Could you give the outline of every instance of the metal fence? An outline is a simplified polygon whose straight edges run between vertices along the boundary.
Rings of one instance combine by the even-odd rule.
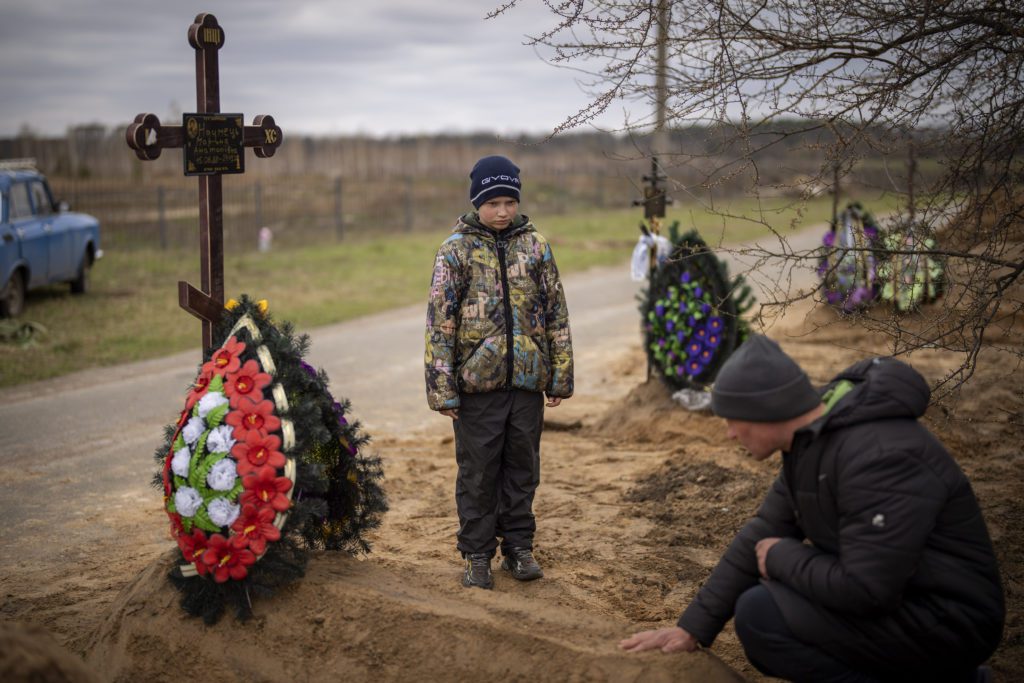
[[[234,249],[256,247],[261,227],[270,227],[276,245],[287,246],[343,240],[349,236],[407,232],[451,226],[458,214],[468,209],[468,179],[461,177],[427,177],[329,178],[320,176],[286,177],[252,180],[225,176],[223,184],[224,238]],[[171,177],[121,182],[106,180],[49,178],[56,197],[69,203],[74,210],[92,214],[101,221],[104,249],[162,248],[171,249],[194,246],[198,228],[198,184],[193,178]],[[535,177],[527,178],[522,211],[538,217],[588,209],[628,208],[638,193],[631,178],[596,174]]]

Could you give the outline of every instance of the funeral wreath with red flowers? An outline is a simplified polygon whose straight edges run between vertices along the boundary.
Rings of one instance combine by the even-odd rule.
[[[368,551],[363,532],[378,525],[387,504],[378,481],[381,477],[380,460],[360,453],[359,446],[369,441],[345,416],[348,404],[336,402],[326,387],[326,376],[302,360],[309,338],[294,338],[287,323],[280,330],[268,317],[265,302],[229,302],[221,345],[210,352],[186,395],[184,409],[157,456],[162,466],[157,482],[162,487],[165,507],[181,557],[171,577],[185,594],[182,607],[213,622],[231,600],[243,618],[251,612],[250,587],[265,591],[301,576],[308,549]],[[223,587],[214,592],[202,587],[210,583]]]

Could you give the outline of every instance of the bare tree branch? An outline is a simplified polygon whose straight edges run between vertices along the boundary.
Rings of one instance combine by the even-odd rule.
[[[940,245],[926,254],[946,261],[950,284],[945,301],[911,317],[877,309],[863,314],[864,324],[891,339],[892,353],[903,354],[925,347],[941,347],[962,354],[963,363],[935,388],[949,393],[971,376],[979,351],[995,342],[1024,360],[1023,334],[1009,334],[1024,318],[1024,160],[1024,4],[995,0],[670,0],[671,22],[667,47],[667,124],[680,133],[672,155],[659,154],[659,165],[675,180],[676,190],[701,197],[713,211],[726,187],[759,197],[765,192],[785,192],[806,200],[871,160],[904,154],[910,144],[925,170],[913,178],[914,204],[892,219],[905,228],[937,236]],[[554,61],[585,73],[593,103],[561,122],[555,133],[592,122],[616,100],[654,102],[657,42],[657,3],[653,0],[536,0],[552,11],[553,25],[532,39],[534,45],[551,50]],[[821,254],[815,249],[794,249],[787,243],[792,233],[763,215],[754,219],[770,226],[779,248],[744,255],[754,261],[753,277],[774,258],[790,265],[762,281],[762,316],[784,309],[814,293],[792,290],[793,268],[814,267]],[[783,177],[788,150],[813,151],[822,159],[817,168]],[[654,119],[643,118],[623,125],[630,134],[647,133]],[[491,13],[495,16],[531,0],[512,0]],[[723,220],[752,220],[723,213]]]

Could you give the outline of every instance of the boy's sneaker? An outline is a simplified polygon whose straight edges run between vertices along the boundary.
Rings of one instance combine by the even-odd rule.
[[[538,579],[543,577],[543,571],[533,556],[531,548],[511,548],[506,552],[502,551],[504,555],[501,566],[502,570],[510,571],[514,578],[521,581],[528,581]]]
[[[463,586],[468,587],[477,587],[490,590],[493,586],[493,578],[491,570],[491,556],[487,553],[472,553],[465,556],[466,565],[462,581]]]

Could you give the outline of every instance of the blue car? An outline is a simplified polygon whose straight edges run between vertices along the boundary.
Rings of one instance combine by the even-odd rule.
[[[55,203],[45,177],[36,170],[8,162],[0,162],[0,317],[16,317],[24,310],[26,291],[59,282],[70,282],[71,293],[82,294],[87,290],[89,269],[101,257],[99,221],[92,216],[70,212],[65,204]]]

